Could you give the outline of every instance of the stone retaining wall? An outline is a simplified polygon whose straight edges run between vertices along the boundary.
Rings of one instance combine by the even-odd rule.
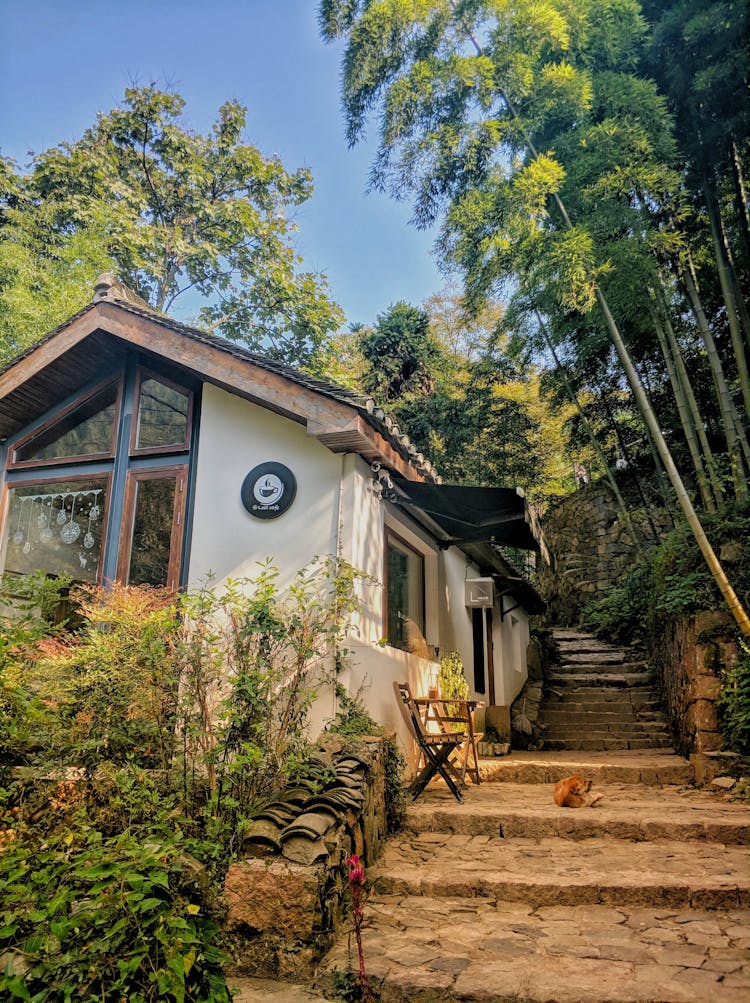
[[[231,865],[225,878],[226,926],[232,949],[235,974],[309,980],[320,957],[331,944],[343,921],[348,884],[347,858],[356,853],[367,867],[376,860],[386,836],[384,746],[382,738],[363,739],[354,746],[330,737],[321,753],[336,775],[321,792],[299,787],[286,791],[254,817],[243,845],[243,858]]]
[[[538,726],[545,682],[551,666],[557,661],[559,656],[550,632],[546,630],[537,628],[530,639],[527,649],[528,677],[523,687],[511,706],[511,746],[513,750],[524,750],[535,751],[543,747],[543,730]]]
[[[577,626],[583,606],[590,601],[601,598],[627,568],[631,566],[637,554],[630,531],[622,521],[611,490],[605,482],[599,481],[582,487],[573,494],[562,499],[545,514],[543,526],[546,541],[554,558],[552,568],[540,561],[536,584],[548,605],[547,622],[560,626]],[[644,513],[635,511],[630,516],[642,540],[652,539],[653,535]],[[663,525],[656,527],[660,532],[668,530],[666,514],[654,510],[651,518],[662,520]]]
[[[685,756],[704,756],[720,749],[722,741],[717,719],[716,700],[720,687],[721,670],[731,665],[737,656],[734,621],[722,612],[706,612],[689,619],[671,620],[655,643],[652,653],[653,663],[661,687],[663,706],[669,721],[678,751]]]

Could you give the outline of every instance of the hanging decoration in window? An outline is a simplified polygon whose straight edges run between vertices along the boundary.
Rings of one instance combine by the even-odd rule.
[[[76,579],[95,580],[98,567],[101,548],[103,502],[105,491],[104,482],[100,479],[84,482],[55,483],[11,489],[10,517],[7,524],[13,529],[9,534],[6,562],[6,572],[24,574],[37,570],[71,574]]]

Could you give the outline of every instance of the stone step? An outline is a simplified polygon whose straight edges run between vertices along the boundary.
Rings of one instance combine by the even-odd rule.
[[[554,749],[554,743],[569,743],[563,747],[582,750],[595,747],[592,743],[614,741],[621,741],[625,743],[625,747],[638,748],[647,748],[651,746],[661,749],[672,747],[671,736],[664,732],[653,731],[632,733],[615,731],[611,732],[598,730],[585,732],[561,729],[554,731],[545,731],[544,736],[545,748]],[[646,745],[635,745],[636,742],[646,742]],[[583,742],[590,743],[584,747]],[[605,748],[612,746],[601,746]]]
[[[646,723],[656,722],[661,723],[665,720],[663,713],[657,709],[636,711],[628,702],[621,702],[606,704],[597,704],[591,709],[585,704],[575,704],[566,701],[565,703],[555,703],[544,708],[543,715],[543,720],[550,723],[560,721],[575,723],[598,722],[607,723],[636,721]]]
[[[544,748],[553,751],[561,751],[565,750],[576,751],[613,751],[663,749],[672,748],[672,741],[670,737],[654,738],[615,737],[589,738],[572,737],[568,739],[548,739],[545,735],[544,742]]]
[[[654,679],[649,671],[597,672],[584,673],[574,672],[567,673],[554,671],[548,678],[548,686],[553,687],[590,687],[599,686],[615,688],[621,688],[635,686],[648,686]]]
[[[543,705],[575,701],[579,700],[583,703],[605,703],[622,700],[631,703],[635,707],[641,706],[656,707],[662,706],[650,680],[631,686],[626,684],[613,686],[594,684],[588,677],[578,678],[571,676],[563,676],[553,682],[549,682],[544,692]]]
[[[605,663],[596,661],[564,662],[555,665],[550,675],[571,674],[587,675],[614,674],[640,672],[645,672],[651,674],[647,663],[642,660],[625,660],[621,660]]]
[[[564,906],[559,903],[535,909],[528,903],[462,898],[373,894],[365,905],[364,956],[370,984],[384,1003],[429,1003],[464,1000],[480,1003],[642,1003],[648,1001],[738,1003],[750,992],[750,977],[746,949],[750,942],[750,918],[745,910],[687,911],[675,907],[656,908],[646,903],[614,908],[606,905]],[[317,984],[332,991],[344,972],[358,971],[353,937],[342,937],[320,966]]]
[[[519,751],[505,757],[480,760],[480,775],[483,780],[525,784],[548,784],[574,774],[580,774],[593,779],[596,783],[641,784],[652,786],[687,784],[694,783],[694,768],[682,757],[672,752],[633,751],[612,753],[591,751],[531,752]]]
[[[570,664],[574,665],[583,664],[592,664],[605,665],[625,663],[633,661],[643,664],[643,659],[634,660],[629,652],[624,649],[612,649],[607,651],[602,651],[595,653],[595,657],[592,657],[592,653],[587,651],[571,652],[566,653],[561,660],[561,664]]]
[[[598,639],[590,632],[584,631],[578,628],[562,627],[552,627],[551,632],[556,642],[567,641],[595,641]]]
[[[405,837],[388,845],[380,862],[368,874],[378,894],[468,898],[483,897],[510,902],[523,902],[535,908],[553,905],[585,905],[636,906],[648,902],[650,906],[678,909],[735,909],[750,906],[750,874],[746,849],[713,843],[702,845],[699,855],[682,841],[632,842],[602,835],[578,840],[527,837],[473,836],[426,832]]]
[[[604,737],[616,735],[637,737],[650,734],[657,734],[668,737],[668,732],[663,722],[643,721],[633,718],[626,720],[615,718],[608,720],[596,720],[602,716],[594,714],[589,716],[579,715],[584,721],[571,721],[561,718],[550,720],[546,715],[540,722],[545,737],[567,737],[571,735],[576,735],[590,737]]]
[[[581,637],[577,639],[573,638],[564,638],[556,639],[556,644],[561,654],[566,657],[569,653],[587,652],[596,653],[608,653],[612,651],[626,651],[639,650],[620,645],[616,645],[591,637]]]
[[[641,722],[633,720],[625,722],[621,721],[606,723],[592,721],[586,724],[574,723],[569,723],[562,721],[553,722],[543,721],[544,738],[555,738],[576,736],[589,738],[598,737],[641,737],[652,735],[669,738],[669,732],[662,724],[651,722]]]
[[[573,692],[564,694],[569,698],[564,700],[557,699],[544,703],[542,714],[578,714],[586,716],[593,714],[615,717],[622,714],[630,718],[636,717],[651,720],[655,718],[664,719],[664,714],[657,699],[648,701],[638,697],[635,703],[632,698],[634,691],[630,690],[626,693],[618,692],[614,698],[599,700],[577,700]]]
[[[672,747],[672,738],[666,731],[653,730],[647,731],[630,731],[599,729],[584,730],[559,728],[554,730],[550,729],[545,730],[543,735],[545,747],[552,748],[549,743],[556,742],[567,742],[571,743],[594,742],[613,740],[620,740],[625,742],[646,741],[652,744],[657,742],[659,748]],[[571,744],[570,748],[584,749],[588,747],[579,744]]]
[[[406,824],[408,831],[449,835],[496,837],[502,830],[503,838],[554,838],[578,840],[598,836],[629,841],[680,841],[693,843],[692,854],[703,854],[694,845],[696,841],[742,846],[750,841],[750,809],[738,803],[730,802],[713,792],[670,786],[659,788],[617,782],[593,783],[592,792],[603,796],[594,807],[577,809],[560,808],[553,801],[553,784],[493,782],[467,788],[462,804],[457,803],[442,785],[435,784],[408,809]]]

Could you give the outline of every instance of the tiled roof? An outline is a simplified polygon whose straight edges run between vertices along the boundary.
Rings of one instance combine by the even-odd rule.
[[[114,277],[102,276],[97,282],[97,293],[94,300],[40,340],[13,359],[0,373],[10,368],[94,308],[98,302],[108,302],[133,315],[138,316],[172,330],[189,339],[219,350],[233,357],[280,376],[308,389],[335,400],[356,410],[368,424],[377,430],[426,480],[438,483],[443,482],[432,464],[418,450],[406,435],[402,434],[396,422],[371,398],[327,380],[316,377],[285,363],[252,351],[237,343],[176,320],[152,309]]]

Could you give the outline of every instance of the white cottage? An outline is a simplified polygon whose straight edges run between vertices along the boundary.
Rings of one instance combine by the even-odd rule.
[[[539,550],[532,518],[519,491],[448,486],[373,401],[156,313],[111,275],[98,279],[93,302],[0,372],[0,567],[11,573],[67,571],[79,580],[160,584],[174,588],[195,585],[212,573],[216,581],[255,575],[258,562],[271,557],[286,582],[316,555],[338,554],[380,583],[364,590],[365,607],[353,624],[347,680],[351,693],[362,689],[371,715],[388,726],[401,728],[391,682],[408,679],[415,690],[425,690],[435,673],[438,653],[460,651],[473,697],[507,708],[525,683],[529,616],[543,609],[538,594],[505,560],[493,543]],[[319,724],[336,713],[332,692],[319,700],[314,713]]]

